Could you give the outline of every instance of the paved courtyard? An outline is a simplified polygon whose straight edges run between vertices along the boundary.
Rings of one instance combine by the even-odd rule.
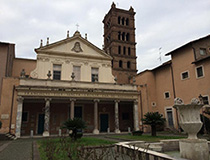
[[[33,140],[31,139],[17,139],[19,140],[11,141],[6,141],[1,143],[5,143],[0,146],[0,160],[32,160],[32,148]],[[1,150],[2,149],[4,150]]]

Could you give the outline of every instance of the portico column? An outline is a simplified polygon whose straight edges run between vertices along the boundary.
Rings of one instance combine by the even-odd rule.
[[[72,98],[69,100],[71,101],[70,112],[70,119],[73,119],[74,117],[74,107],[76,99]]]
[[[95,134],[99,134],[98,125],[98,102],[101,100],[97,99],[94,99],[94,128],[93,133]]]
[[[119,100],[115,100],[115,133],[120,133],[119,126],[119,109],[118,104],[120,101]]]
[[[45,98],[45,105],[44,112],[45,110],[45,115],[44,120],[45,118],[44,126],[44,130],[43,135],[44,137],[49,136],[49,132],[50,118],[50,103],[51,99],[49,98]]]
[[[133,106],[133,112],[134,126],[134,130],[137,131],[139,130],[139,123],[138,110],[138,102],[139,101],[135,100]]]
[[[17,108],[16,124],[16,129],[15,134],[17,138],[19,138],[21,134],[21,130],[22,116],[23,102],[24,98],[20,96],[17,98],[18,103]]]

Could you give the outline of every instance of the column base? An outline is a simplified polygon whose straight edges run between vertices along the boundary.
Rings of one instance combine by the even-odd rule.
[[[48,131],[44,131],[43,133],[43,137],[48,137],[49,136],[49,132]]]
[[[99,130],[98,129],[94,129],[93,132],[93,134],[99,134]]]
[[[122,132],[118,129],[115,129],[115,133],[120,133]]]

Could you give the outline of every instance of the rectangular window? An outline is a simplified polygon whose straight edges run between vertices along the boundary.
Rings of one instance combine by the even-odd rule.
[[[208,96],[203,96],[203,102],[205,105],[209,105],[209,100]]]
[[[170,98],[170,93],[169,92],[165,92],[164,94],[165,98],[166,99]]]
[[[28,120],[28,112],[23,112],[22,115],[22,122],[27,122]]]
[[[99,79],[98,72],[98,68],[91,68],[91,78],[92,82],[98,82],[98,77]]]
[[[201,66],[197,67],[196,70],[197,78],[203,77],[204,76],[203,67]]]
[[[181,76],[182,80],[189,78],[189,74],[187,70],[186,72],[181,73]]]
[[[204,48],[200,48],[200,55],[206,55],[206,49]]]
[[[60,80],[61,78],[61,65],[58,65],[54,64],[53,67],[53,79],[56,80]]]
[[[76,81],[80,81],[80,77],[81,73],[80,70],[81,72],[81,67],[79,66],[73,66],[73,70],[75,77],[75,78]]]

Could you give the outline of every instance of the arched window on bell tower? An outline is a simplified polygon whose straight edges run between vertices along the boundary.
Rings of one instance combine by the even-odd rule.
[[[120,60],[119,63],[119,67],[122,68],[123,68],[122,60]]]
[[[118,46],[118,54],[121,54],[121,46]]]

